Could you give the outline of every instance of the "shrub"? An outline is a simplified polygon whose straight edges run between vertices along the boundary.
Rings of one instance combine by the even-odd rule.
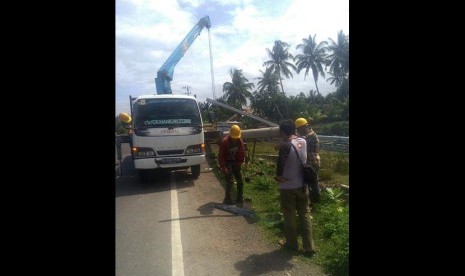
[[[333,179],[333,175],[331,171],[329,170],[324,169],[320,169],[318,173],[318,177],[320,181],[330,180]]]
[[[325,244],[320,245],[325,249],[320,251],[323,254],[321,255],[324,270],[334,276],[348,275],[349,267],[349,207],[343,205],[335,198],[336,202],[331,202],[331,196],[326,195],[326,203],[319,207],[317,219],[315,226],[316,229],[324,239]]]
[[[267,191],[271,190],[272,187],[275,186],[274,183],[273,183],[268,179],[264,177],[259,177],[261,178],[256,178],[253,184],[253,189],[263,191]]]
[[[349,162],[348,158],[345,158],[344,155],[340,154],[338,155],[337,156],[337,160],[336,160],[334,169],[335,171],[336,172],[344,174],[348,174],[349,172]]]

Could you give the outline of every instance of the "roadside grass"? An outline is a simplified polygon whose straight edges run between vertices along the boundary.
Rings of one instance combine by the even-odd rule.
[[[347,153],[336,152],[324,150],[320,150],[320,157],[321,167],[318,175],[319,175],[320,184],[324,187],[333,187],[338,186],[341,184],[345,185],[349,185],[349,154]]]
[[[279,153],[278,152],[275,148],[276,145],[278,145],[278,141],[274,142],[261,142],[257,141],[255,145],[255,154],[265,154],[276,155]],[[249,155],[251,156],[253,152],[254,143],[252,139],[250,139],[247,141],[247,147]]]
[[[312,205],[312,212],[313,234],[318,252],[314,257],[309,258],[302,255],[296,256],[305,262],[311,262],[321,265],[327,274],[335,276],[348,275],[349,233],[349,207],[342,199],[344,191],[338,188],[339,184],[349,185],[349,176],[348,172],[349,160],[349,154],[329,151],[320,151],[321,167],[319,174],[320,184],[323,190],[321,203]],[[261,158],[256,156],[253,163],[249,162],[243,166],[242,173],[244,184],[244,199],[252,199],[252,208],[256,214],[254,222],[258,224],[264,235],[269,242],[275,244],[284,237],[282,214],[280,210],[278,185],[274,179],[276,172],[276,160],[266,158],[262,155],[276,155],[278,151],[273,148],[277,143],[263,142],[256,142],[255,154],[262,154]],[[218,166],[216,157],[219,149],[216,145],[212,145],[210,155],[210,166],[221,184],[225,186],[225,179]],[[253,143],[248,142],[248,152],[251,158]],[[236,193],[236,185],[233,185],[233,197]]]

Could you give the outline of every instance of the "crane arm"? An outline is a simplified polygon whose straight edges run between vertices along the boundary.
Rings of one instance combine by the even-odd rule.
[[[190,31],[160,68],[157,73],[155,80],[157,94],[172,94],[171,86],[171,82],[173,78],[174,68],[180,60],[184,55],[187,50],[197,37],[201,31],[204,27],[211,28],[211,23],[209,17],[205,16],[199,20],[199,21]]]

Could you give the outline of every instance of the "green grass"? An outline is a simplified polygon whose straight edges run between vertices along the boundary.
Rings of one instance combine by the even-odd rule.
[[[325,187],[333,187],[340,184],[349,185],[349,154],[345,153],[322,150],[320,152],[320,157],[321,167],[319,173],[320,184]]]
[[[322,191],[322,202],[312,207],[314,237],[318,252],[313,258],[297,256],[305,262],[312,262],[323,266],[326,273],[335,276],[348,275],[348,256],[349,252],[348,241],[348,214],[349,208],[340,198],[341,190],[333,189],[334,193]],[[244,164],[242,171],[244,183],[244,198],[252,199],[252,207],[256,214],[255,221],[270,243],[275,243],[284,236],[283,229],[283,219],[280,210],[278,185],[274,179],[276,170],[276,162],[256,155],[254,163]],[[349,160],[349,154],[327,151],[321,151],[320,155],[321,159],[321,167],[319,175],[321,187],[335,187],[339,184],[349,185],[349,176],[348,172]],[[278,154],[274,147],[277,143],[257,142],[255,152],[257,154]],[[224,176],[219,170],[215,159],[210,165],[223,186],[225,182]],[[252,154],[253,142],[248,144],[249,154]],[[233,189],[233,196],[237,192],[234,184]],[[218,150],[215,146],[214,152]]]
[[[275,149],[275,146],[278,145],[278,142],[272,143],[274,142],[257,142],[255,148],[255,153],[258,154],[278,154],[278,150]],[[250,156],[253,152],[253,147],[254,143],[252,139],[251,141],[247,141],[247,145]]]
[[[336,189],[332,189],[336,191],[332,194],[326,191],[322,195],[322,203],[315,205],[312,211],[313,218],[314,239],[319,253],[315,255],[315,262],[320,263],[328,274],[336,276],[349,275],[349,206],[344,203],[342,199],[343,191]]]

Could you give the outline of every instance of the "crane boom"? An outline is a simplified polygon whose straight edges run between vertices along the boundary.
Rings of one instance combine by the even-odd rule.
[[[209,17],[205,16],[206,17],[201,18],[198,23],[194,26],[186,36],[176,48],[165,62],[160,68],[157,73],[155,80],[157,94],[172,94],[171,86],[171,82],[173,78],[174,68],[180,60],[184,55],[187,50],[200,33],[204,27],[211,28],[211,23]]]

